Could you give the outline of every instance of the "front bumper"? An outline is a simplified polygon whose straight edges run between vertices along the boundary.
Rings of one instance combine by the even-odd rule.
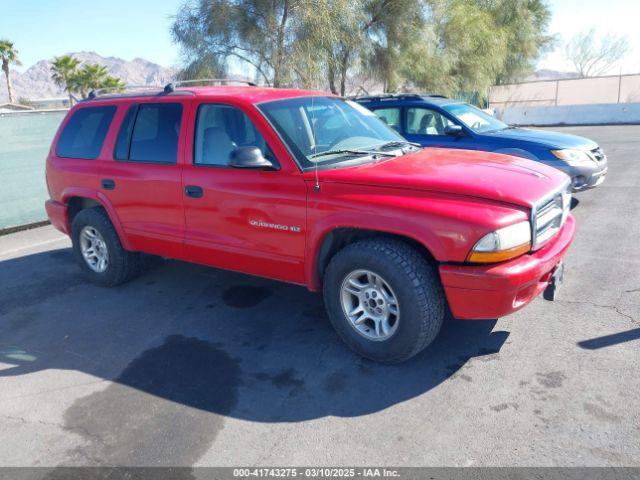
[[[55,228],[68,235],[70,230],[68,223],[67,206],[63,203],[52,200],[47,200],[45,203],[45,208],[49,219],[51,223]]]
[[[555,239],[539,250],[500,264],[475,266],[469,265],[455,265],[443,264],[439,267],[441,279],[453,316],[459,319],[494,319],[513,313],[528,304],[546,288],[557,265],[561,262],[573,240],[575,233],[575,221],[570,214]]]
[[[562,164],[561,166],[555,165],[558,168],[564,172],[571,178],[572,184],[572,191],[573,193],[593,188],[604,182],[608,169],[607,159],[606,158],[598,162],[592,162],[592,164],[577,166],[573,166],[566,164]]]

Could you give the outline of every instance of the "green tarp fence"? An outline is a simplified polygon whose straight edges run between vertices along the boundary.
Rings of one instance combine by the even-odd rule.
[[[0,230],[46,220],[44,203],[48,196],[45,178],[45,161],[52,140],[60,123],[67,111],[30,111],[17,113],[0,113]]]

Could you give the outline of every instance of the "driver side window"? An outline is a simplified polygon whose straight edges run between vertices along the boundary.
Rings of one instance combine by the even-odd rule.
[[[454,124],[439,113],[433,110],[425,108],[409,108],[407,111],[407,134],[428,135],[445,135],[444,130],[446,126]]]
[[[253,146],[259,148],[265,158],[275,159],[273,155],[262,136],[247,115],[237,108],[223,105],[203,104],[198,109],[196,123],[196,131],[194,147],[194,164],[201,165],[228,166],[231,154],[237,147]]]

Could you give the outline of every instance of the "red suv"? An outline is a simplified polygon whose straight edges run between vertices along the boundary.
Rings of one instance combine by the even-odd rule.
[[[329,318],[342,339],[360,355],[391,364],[410,358],[431,343],[439,332],[447,306],[458,319],[490,319],[514,312],[546,289],[553,289],[562,272],[561,261],[573,239],[575,227],[570,211],[569,177],[555,169],[520,158],[475,151],[420,149],[406,141],[373,114],[355,102],[317,92],[242,86],[167,87],[163,91],[95,96],[71,109],[57,133],[47,160],[46,175],[51,199],[45,205],[53,226],[70,235],[79,264],[90,281],[110,287],[131,279],[139,271],[140,253],[153,254],[303,285],[313,291],[322,290]]]

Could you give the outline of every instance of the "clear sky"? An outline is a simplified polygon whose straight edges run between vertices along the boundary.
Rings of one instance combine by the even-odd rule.
[[[558,35],[560,45],[575,34],[593,27],[600,33],[610,33],[627,36],[632,48],[630,55],[624,61],[613,73],[619,73],[621,66],[623,73],[635,73],[640,72],[640,27],[638,23],[640,16],[640,0],[555,0],[548,3],[552,10],[553,14],[550,31]],[[561,47],[542,58],[538,65],[539,68],[547,68],[569,71],[573,70],[571,66],[563,57]]]
[[[178,60],[178,50],[171,40],[169,28],[183,0],[5,0],[0,0],[0,38],[7,38],[14,42],[25,68],[40,60],[70,52],[83,51],[94,51],[103,56],[116,56],[129,60],[138,57],[166,66],[175,66]]]
[[[130,60],[137,56],[165,66],[176,66],[178,62],[178,48],[172,43],[169,30],[175,14],[184,0],[114,0],[102,1],[58,0],[0,0],[0,38],[10,38],[16,45],[25,68],[39,60],[74,51],[94,51],[104,56],[115,56]],[[600,31],[627,35],[634,50],[625,62],[623,72],[640,72],[640,30],[637,25],[640,14],[640,0],[554,0],[548,2],[553,12],[553,19],[550,32],[558,34],[560,40],[569,38],[576,33],[594,26]],[[572,70],[558,50],[544,57],[538,67],[560,70]]]

